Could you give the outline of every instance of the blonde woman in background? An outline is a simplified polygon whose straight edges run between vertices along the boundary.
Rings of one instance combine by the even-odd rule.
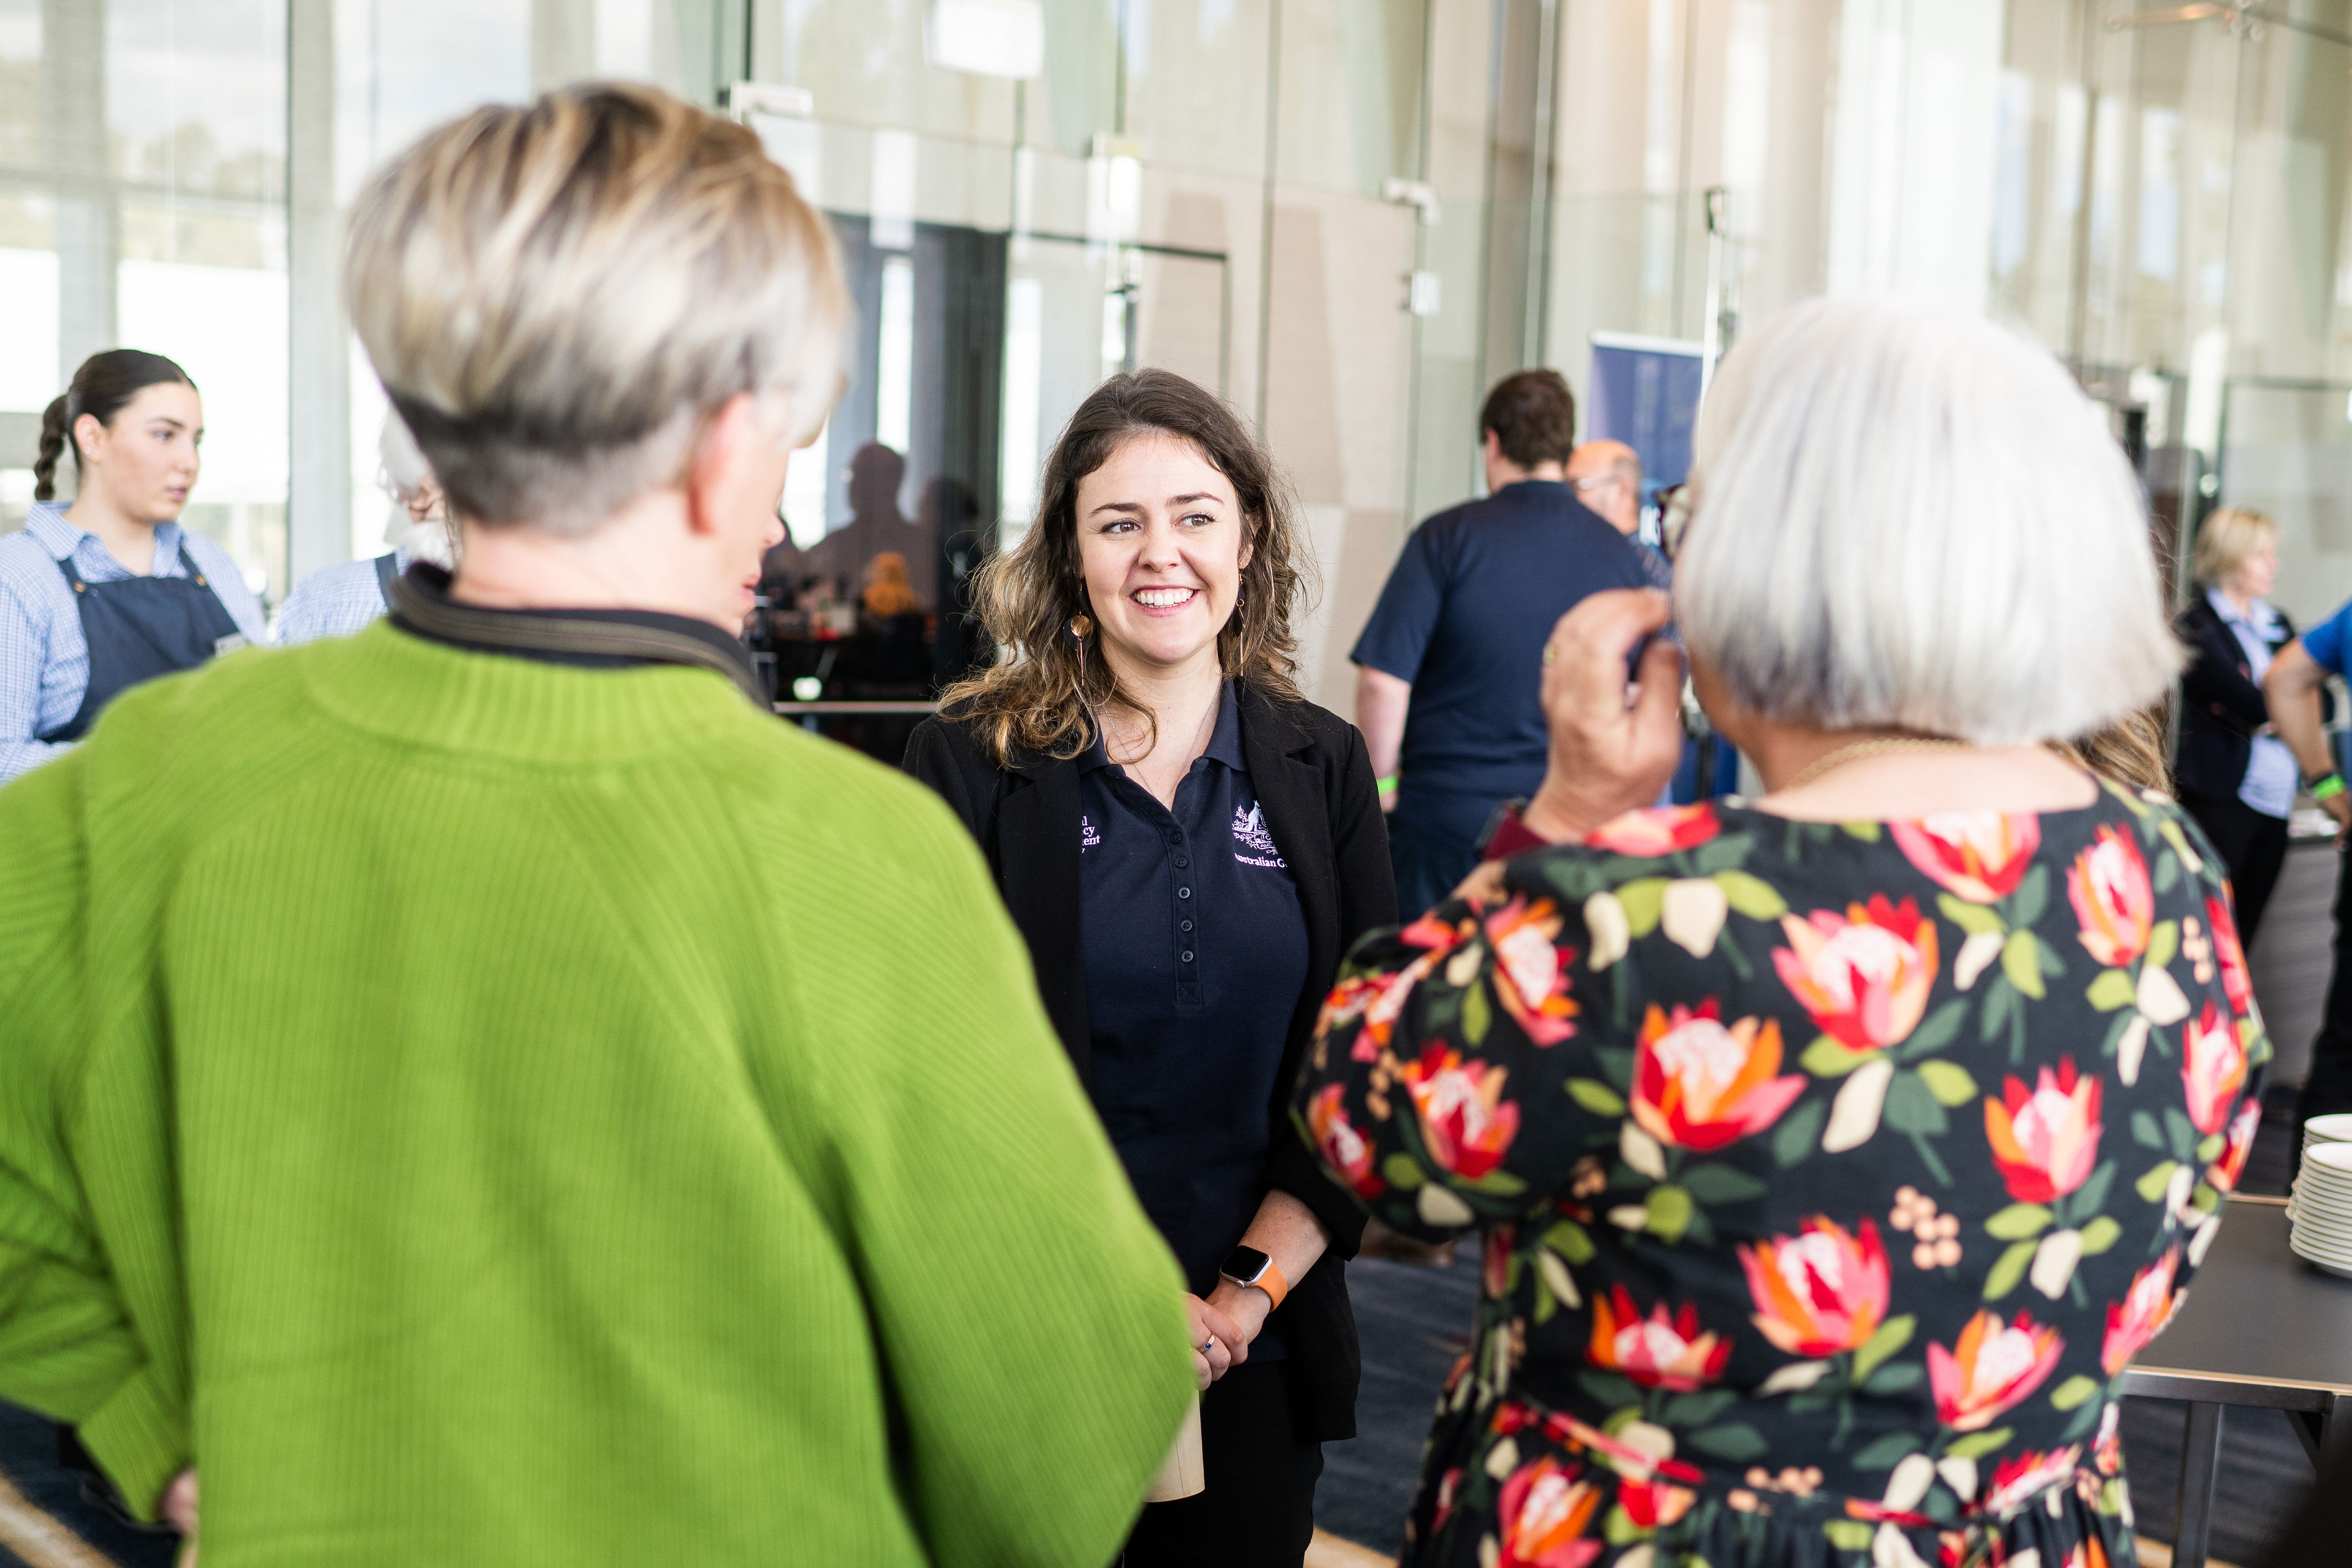
[[[2230,506],[2212,512],[2199,531],[2193,563],[2199,593],[2177,620],[2177,629],[2194,655],[2182,682],[2183,704],[2176,771],[2179,798],[2223,856],[2233,886],[2240,936],[2250,946],[2284,862],[2290,807],[2299,784],[2295,757],[2273,729],[2262,683],[2274,658],[2297,634],[2288,616],[2267,602],[2278,568],[2276,525],[2262,512]]]
[[[420,558],[446,569],[455,565],[455,538],[441,490],[421,452],[396,414],[387,413],[380,434],[378,482],[392,501],[383,542],[393,548],[383,554],[323,569],[306,577],[289,595],[276,623],[276,641],[282,646],[355,634],[390,610],[393,582]]]

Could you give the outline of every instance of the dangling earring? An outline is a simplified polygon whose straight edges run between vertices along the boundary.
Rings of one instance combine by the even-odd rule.
[[[1086,677],[1087,647],[1087,640],[1095,630],[1095,624],[1089,616],[1082,612],[1072,615],[1066,627],[1076,651],[1080,689],[1082,694]]]

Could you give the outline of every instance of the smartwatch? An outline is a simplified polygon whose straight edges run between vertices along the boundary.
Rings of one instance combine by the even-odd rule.
[[[1258,1288],[1267,1295],[1274,1308],[1280,1307],[1288,1291],[1289,1285],[1270,1256],[1260,1250],[1244,1246],[1236,1246],[1219,1267],[1222,1277],[1240,1286]]]

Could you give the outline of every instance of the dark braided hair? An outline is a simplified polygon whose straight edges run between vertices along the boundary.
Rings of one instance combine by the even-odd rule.
[[[46,501],[55,497],[54,479],[60,458],[70,448],[78,476],[81,468],[81,453],[70,432],[80,416],[89,415],[110,426],[122,408],[147,386],[165,384],[195,384],[173,360],[143,351],[119,349],[94,353],[79,367],[66,394],[53,400],[44,412],[35,468],[35,500]]]

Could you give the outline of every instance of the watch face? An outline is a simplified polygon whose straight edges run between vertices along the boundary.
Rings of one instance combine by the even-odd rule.
[[[1252,1284],[1264,1273],[1271,1260],[1268,1255],[1259,1250],[1246,1247],[1237,1247],[1230,1252],[1221,1267],[1221,1274],[1242,1284]]]

